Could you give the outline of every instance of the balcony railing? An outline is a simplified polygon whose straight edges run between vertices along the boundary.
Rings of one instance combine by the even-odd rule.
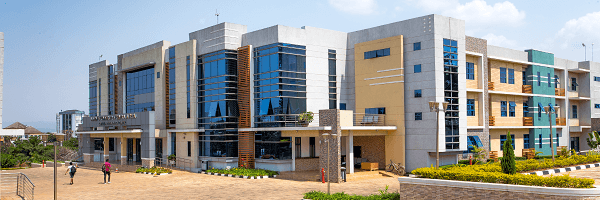
[[[563,88],[555,88],[555,95],[558,96],[565,96],[565,89]]]
[[[313,121],[309,123],[306,121],[301,121],[299,118],[300,114],[283,115],[285,116],[283,118],[284,120],[285,127],[318,127],[319,125],[319,115],[318,113],[314,113],[313,116]]]
[[[556,125],[559,126],[566,126],[566,118],[556,118]]]
[[[522,93],[527,93],[532,94],[532,86],[530,85],[523,85],[522,88]]]
[[[495,116],[489,116],[489,126],[495,126]]]
[[[523,117],[523,126],[533,126],[533,117]]]
[[[494,82],[488,82],[488,90],[494,90]]]
[[[359,113],[355,113],[353,117],[353,125],[356,126],[385,126],[385,115],[381,114],[369,114]]]

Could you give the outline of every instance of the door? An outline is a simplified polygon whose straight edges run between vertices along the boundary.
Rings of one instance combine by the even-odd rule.
[[[136,143],[135,142],[136,148],[136,162],[141,162],[141,140],[139,139],[135,139]]]
[[[129,162],[133,162],[133,139],[131,138],[127,138],[127,161]]]
[[[574,151],[579,152],[579,137],[571,137],[570,139],[570,143],[571,149],[576,150]]]

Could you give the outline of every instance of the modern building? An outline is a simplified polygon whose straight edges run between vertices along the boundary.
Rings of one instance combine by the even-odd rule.
[[[56,129],[57,133],[70,134],[68,135],[72,135],[68,137],[76,137],[75,132],[77,131],[77,127],[81,124],[83,123],[83,117],[85,117],[88,115],[85,115],[85,111],[74,110],[70,110],[62,111],[61,109],[61,112],[57,113],[56,118]]]
[[[167,41],[162,41],[119,55],[116,65],[103,61],[89,65],[89,117],[84,119],[79,132],[86,162],[110,158],[123,164],[138,162],[147,167],[173,154],[196,170],[212,167],[218,168],[244,166],[285,171],[317,170],[327,166],[327,159],[336,178],[344,165],[349,173],[354,173],[354,165],[363,162],[377,163],[381,169],[391,161],[405,165],[410,170],[436,164],[436,133],[439,137],[440,165],[456,163],[472,143],[492,151],[500,151],[500,143],[509,130],[514,135],[517,157],[523,148],[535,148],[549,155],[549,123],[553,123],[553,133],[557,133],[556,146],[578,147],[591,127],[592,110],[590,103],[595,98],[590,85],[596,78],[597,63],[568,61],[539,50],[520,51],[487,45],[487,40],[465,36],[465,24],[463,20],[436,15],[428,15],[348,33],[304,26],[299,28],[278,25],[250,32],[245,25],[222,23],[190,33],[189,41],[174,45]],[[429,109],[429,101],[449,102],[446,112],[437,115]],[[541,107],[549,105],[558,112],[550,120]],[[315,112],[311,123],[300,117],[305,112]]]

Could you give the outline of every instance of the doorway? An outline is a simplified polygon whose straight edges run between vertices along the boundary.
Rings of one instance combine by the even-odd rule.
[[[127,159],[128,163],[135,162],[141,162],[141,143],[140,139],[136,138],[127,138]],[[134,155],[134,144],[135,146],[135,158]]]
[[[570,146],[571,148],[569,149],[576,150],[574,151],[579,152],[579,137],[571,137],[570,140]]]

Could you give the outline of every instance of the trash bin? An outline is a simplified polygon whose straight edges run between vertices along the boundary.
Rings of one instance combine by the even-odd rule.
[[[201,160],[201,167],[202,171],[204,171],[208,170],[208,166],[209,160]]]
[[[345,167],[341,167],[341,173],[343,181],[346,182],[346,168]]]

